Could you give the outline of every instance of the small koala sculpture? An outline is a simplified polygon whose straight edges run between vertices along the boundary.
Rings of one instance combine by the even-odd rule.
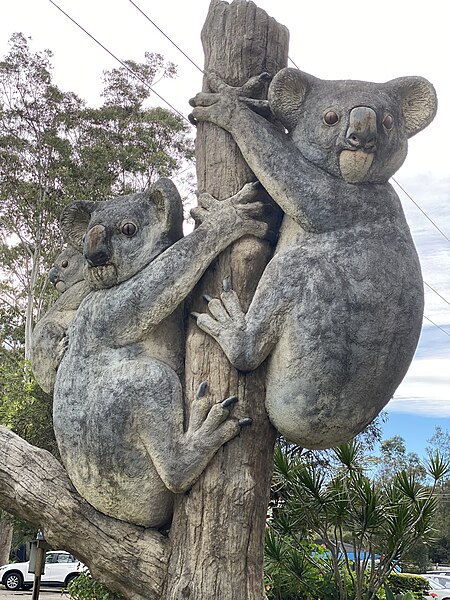
[[[49,280],[60,294],[64,293],[68,289],[77,283],[84,280],[83,272],[85,261],[83,254],[70,246],[66,246],[56,258],[54,263],[50,269],[48,275]]]
[[[194,120],[214,123],[230,133],[259,181],[285,213],[278,246],[260,281],[247,313],[243,312],[236,295],[227,284],[220,298],[208,302],[209,314],[196,315],[199,327],[215,338],[235,367],[245,372],[255,369],[268,357],[266,408],[272,424],[288,439],[307,448],[324,448],[343,443],[362,430],[388,402],[405,374],[412,359],[420,333],[423,313],[423,286],[418,258],[398,196],[388,181],[401,166],[407,154],[407,140],[427,126],[433,120],[438,104],[433,86],[421,77],[403,77],[384,83],[322,80],[295,69],[285,68],[274,77],[267,92],[271,121],[258,114],[268,106],[246,97],[241,88],[230,88],[212,73],[208,79],[211,93],[200,93],[192,100]]]
[[[182,201],[171,180],[161,179],[147,192],[100,202],[75,202],[65,209],[60,220],[64,238],[84,257],[84,280],[68,287],[56,304],[79,286],[88,286],[67,329],[68,342],[63,358],[51,347],[54,359],[59,358],[54,391],[54,428],[62,460],[77,491],[98,510],[113,517],[147,527],[159,527],[170,521],[174,494],[188,490],[219,448],[238,434],[252,420],[231,418],[230,410],[238,398],[232,397],[212,406],[202,385],[193,404],[187,429],[184,423],[181,376],[184,356],[182,302],[214,258],[231,243],[247,233],[262,237],[267,234],[267,225],[253,218],[265,207],[254,200],[256,186],[250,184],[230,199],[220,202],[207,195],[200,196],[196,217],[203,221],[192,234],[182,238]],[[59,272],[53,274],[55,282],[61,279]],[[44,340],[41,335],[36,340],[37,347]]]
[[[67,340],[66,333],[78,309],[81,302],[91,289],[83,277],[83,271],[85,260],[81,252],[67,245],[56,258],[54,264],[49,271],[48,276],[50,281],[61,295],[42,318],[37,323],[32,333],[31,354],[30,359],[32,364],[35,377],[44,391],[48,393],[52,392],[55,384],[56,374]]]

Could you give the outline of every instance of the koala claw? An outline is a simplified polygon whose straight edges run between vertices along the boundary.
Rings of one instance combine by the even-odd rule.
[[[224,408],[229,408],[233,406],[238,400],[238,397],[236,396],[232,396],[224,400],[220,403],[223,409]]]
[[[241,428],[244,427],[249,426],[253,424],[253,419],[250,417],[246,417],[238,420],[238,423]]]
[[[222,286],[224,292],[228,292],[231,291],[231,284],[230,279],[231,278],[227,277],[223,279]]]
[[[206,393],[207,385],[208,385],[206,381],[203,381],[199,386],[196,393],[196,398],[198,399],[204,397]]]
[[[192,125],[196,127],[198,126],[198,122],[195,118],[192,113],[189,113],[187,118]]]

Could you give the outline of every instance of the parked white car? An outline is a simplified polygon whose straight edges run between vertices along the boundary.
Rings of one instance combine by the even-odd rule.
[[[429,585],[430,589],[425,597],[425,600],[450,600],[450,590],[431,580],[429,580]]]
[[[45,571],[41,578],[41,585],[68,587],[70,581],[81,573],[85,566],[72,555],[64,551],[50,551],[46,553],[45,564]],[[29,588],[33,585],[34,578],[34,574],[28,572],[29,565],[29,561],[26,562],[14,563],[6,565],[0,567],[0,583],[4,585],[7,589],[12,591]]]

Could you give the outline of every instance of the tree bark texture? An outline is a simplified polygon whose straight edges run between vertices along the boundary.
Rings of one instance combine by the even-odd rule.
[[[9,515],[5,512],[0,509],[0,566],[8,563],[11,549],[11,545],[13,536],[13,528],[12,524],[9,519]]]
[[[236,417],[250,416],[254,423],[219,451],[201,478],[188,493],[178,496],[169,536],[108,517],[97,511],[76,492],[63,466],[48,452],[32,446],[0,425],[0,507],[43,528],[52,547],[69,550],[89,567],[93,576],[130,600],[262,600],[264,596],[263,581],[263,554],[266,513],[270,487],[275,432],[268,420],[265,409],[265,366],[246,376],[231,367],[218,345],[199,330],[192,320],[188,327],[186,361],[186,416],[199,383],[207,380],[211,403],[218,402],[231,395],[238,395],[239,401],[233,412]],[[234,0],[231,4],[218,0],[212,0],[202,35],[205,52],[205,70],[214,71],[230,85],[240,86],[253,76],[266,71],[273,75],[287,64],[288,31],[248,0]],[[246,183],[255,179],[229,134],[210,124],[198,126],[197,139],[198,188],[220,199],[233,195]],[[211,267],[193,294],[190,310],[205,311],[204,294],[219,295],[224,277],[228,277],[246,308],[272,251],[268,242],[245,237],[221,255]]]
[[[264,405],[265,391],[265,365],[247,375],[237,372],[229,363],[216,342],[207,336],[193,322],[188,326],[186,362],[186,397],[189,405],[201,381],[207,381],[212,403],[237,394],[239,401],[233,413],[238,417],[250,416],[254,423],[219,451],[200,479],[189,492],[177,502],[170,537],[172,545],[166,595],[167,599],[261,600],[264,596],[263,581],[263,558],[265,523],[271,478],[275,432],[268,421]],[[253,3],[245,0],[235,0],[230,4],[217,0],[212,0],[202,34],[205,57],[205,72],[213,71],[231,86],[241,86],[251,77],[266,71],[273,75],[287,64],[288,31]],[[229,133],[211,124],[200,124],[197,131],[196,150],[198,189],[221,199],[234,195],[245,183],[255,180]],[[221,292],[223,278],[228,277],[246,309],[272,252],[268,242],[249,237],[241,240],[222,254],[210,268],[194,292],[191,310],[203,311],[207,308],[202,294],[216,296]]]

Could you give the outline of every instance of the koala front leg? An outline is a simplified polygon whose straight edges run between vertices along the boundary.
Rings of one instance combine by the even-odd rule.
[[[242,310],[238,296],[229,286],[229,282],[225,279],[222,293],[220,299],[205,298],[208,303],[209,314],[193,313],[199,327],[218,342],[231,364],[236,368],[245,372],[254,370],[265,360],[277,342],[283,324],[284,316],[281,298],[266,288],[262,279],[247,313]]]
[[[262,215],[266,205],[256,200],[258,184],[253,183],[247,185],[234,196],[223,201],[218,201],[207,194],[201,196],[204,206],[196,212],[196,218],[202,219],[202,224],[189,235],[183,238],[167,249],[125,284],[111,289],[109,295],[111,300],[102,312],[102,318],[95,325],[102,329],[101,335],[104,336],[104,323],[115,322],[120,329],[115,333],[114,342],[123,345],[136,342],[136,332],[149,333],[181,303],[192,290],[212,261],[229,245],[244,235],[254,235],[260,238],[268,237],[268,224],[254,218]],[[129,306],[134,306],[136,310],[130,311]]]
[[[228,131],[233,137],[248,165],[265,189],[282,210],[307,231],[316,231],[315,216],[317,203],[323,203],[341,193],[341,188],[346,183],[320,170],[321,185],[317,186],[318,170],[311,162],[305,160],[290,137],[271,122],[252,109],[253,100],[242,96],[244,88],[233,88],[225,84],[215,75],[210,74],[208,80],[212,93],[200,92],[190,102],[193,107],[192,117],[195,121],[210,122]]]

